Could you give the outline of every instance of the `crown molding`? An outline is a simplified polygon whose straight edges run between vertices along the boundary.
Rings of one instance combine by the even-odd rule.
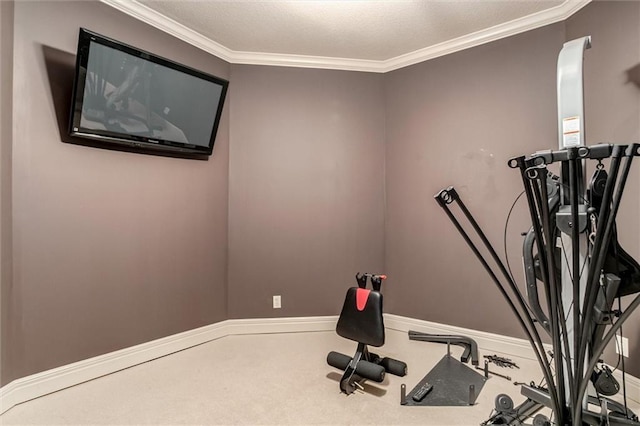
[[[139,3],[135,0],[98,0],[102,3],[112,7],[136,19],[146,23],[164,32],[169,34],[219,58],[234,64],[237,53],[191,29],[183,25],[172,19],[165,16],[143,4]]]
[[[134,0],[99,0],[103,3],[169,34],[232,64],[261,65],[342,70],[378,73],[384,73],[494,41],[565,20],[591,2],[593,0],[567,0],[561,5],[521,18],[502,24],[386,60],[369,60],[312,56],[235,51],[224,46]]]
[[[295,55],[251,52],[236,52],[235,60],[230,63],[235,64],[276,66],[323,69],[342,70],[376,73],[383,73],[387,71],[384,61],[358,59]]]
[[[512,36],[565,20],[591,2],[593,0],[567,0],[561,5],[479,31],[422,49],[412,52],[384,61],[385,66],[383,72],[387,72],[470,48]]]

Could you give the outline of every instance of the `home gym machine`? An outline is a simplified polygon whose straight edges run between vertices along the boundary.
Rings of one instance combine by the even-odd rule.
[[[336,330],[337,334],[345,338],[358,342],[357,350],[353,357],[332,351],[327,355],[327,364],[344,371],[340,384],[341,391],[347,394],[353,393],[357,388],[364,389],[360,383],[364,379],[368,379],[378,382],[382,382],[386,372],[399,376],[404,376],[407,371],[407,363],[386,357],[381,357],[374,353],[369,352],[367,345],[379,347],[385,343],[385,331],[382,312],[383,298],[380,291],[382,282],[387,276],[363,273],[356,276],[358,287],[352,287],[348,289],[340,316],[337,323]],[[368,280],[370,278],[372,289],[366,289]]]
[[[640,143],[588,145],[584,145],[584,125],[582,68],[584,50],[590,48],[590,36],[565,43],[558,59],[558,105],[559,149],[510,159],[507,166],[520,172],[532,225],[524,237],[523,254],[527,299],[523,295],[477,223],[453,187],[440,191],[435,198],[500,290],[531,344],[544,376],[544,385],[521,385],[521,392],[527,399],[517,407],[506,394],[497,395],[494,414],[482,425],[497,424],[522,425],[533,417],[533,425],[640,425],[638,418],[626,405],[626,394],[622,404],[607,398],[618,393],[620,386],[606,365],[602,366],[601,356],[605,348],[640,303],[640,265],[618,244],[616,219],[633,158],[640,156]],[[473,240],[455,216],[461,215],[467,220],[475,235]],[[547,352],[539,331],[547,332],[553,351]],[[587,185],[584,174],[589,165],[596,170]],[[620,297],[634,296],[623,311]],[[553,165],[559,166],[559,176],[554,175],[547,167]],[[551,419],[539,411],[545,407],[551,409]],[[487,260],[481,253],[481,249],[490,256]],[[451,208],[454,204],[458,207],[455,215]],[[608,171],[603,163],[608,161]]]

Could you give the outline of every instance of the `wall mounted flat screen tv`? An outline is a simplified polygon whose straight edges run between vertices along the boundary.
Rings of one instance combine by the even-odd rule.
[[[228,81],[174,62],[81,28],[79,35],[69,132],[73,143],[102,147],[198,158],[207,158],[212,152],[228,87]]]

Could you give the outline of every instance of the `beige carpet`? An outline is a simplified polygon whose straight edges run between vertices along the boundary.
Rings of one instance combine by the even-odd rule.
[[[338,381],[342,374],[325,363],[328,351],[335,350],[352,355],[356,345],[332,332],[325,332],[230,336],[211,342],[15,406],[0,417],[1,426],[34,424],[45,425],[178,425],[183,424],[216,425],[295,425],[318,424],[335,425],[382,424],[476,425],[490,416],[496,395],[503,393],[510,395],[517,404],[523,400],[519,393],[519,387],[502,378],[492,377],[486,383],[475,406],[459,407],[408,407],[400,405],[400,384],[405,383],[410,391],[446,353],[446,345],[409,341],[405,333],[388,330],[386,344],[377,353],[403,360],[409,364],[409,374],[403,378],[388,375],[382,384],[367,382],[364,390],[348,396],[340,393]],[[497,354],[509,357],[519,365],[521,369],[507,369],[491,365],[492,369],[512,376],[515,381],[540,381],[541,374],[536,362],[503,354]],[[463,349],[452,345],[452,353],[458,357]],[[494,354],[481,351],[480,356]]]

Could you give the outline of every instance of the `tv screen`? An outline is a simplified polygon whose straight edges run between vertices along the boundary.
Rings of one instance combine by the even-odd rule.
[[[123,147],[136,148],[145,152],[160,152],[182,156],[206,157],[212,154],[213,148],[227,90],[228,81],[138,49],[81,28],[79,37],[73,98],[70,121],[70,132],[74,143],[118,149]]]

